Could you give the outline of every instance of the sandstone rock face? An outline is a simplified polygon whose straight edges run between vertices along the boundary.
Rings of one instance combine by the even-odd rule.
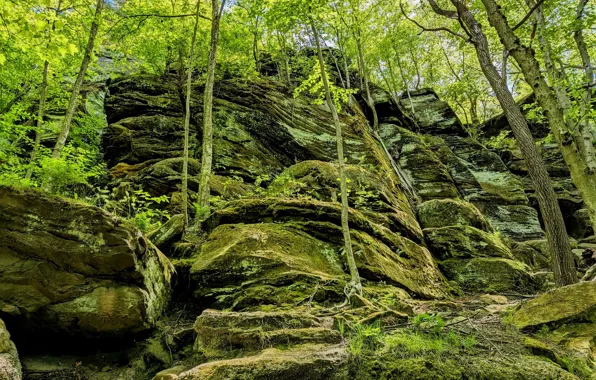
[[[191,255],[195,258],[190,270],[190,280],[196,296],[207,301],[214,298],[218,300],[212,307],[232,307],[237,311],[252,305],[267,304],[280,305],[299,302],[315,291],[315,300],[338,300],[342,298],[341,284],[346,281],[346,260],[340,249],[342,242],[340,223],[341,208],[335,203],[298,199],[263,198],[236,201],[217,211],[204,223],[211,230],[207,242]],[[408,214],[362,212],[353,209],[350,213],[356,262],[364,278],[385,281],[409,292],[427,297],[441,297],[447,287],[429,251],[415,242],[422,238],[422,233]]]
[[[564,324],[577,323],[596,324],[596,282],[591,282],[584,282],[556,289],[527,302],[523,303],[515,312],[512,319],[513,323],[517,328],[530,330],[539,328],[544,325],[551,327],[557,327]]]
[[[477,210],[475,206],[469,203],[450,199],[437,200],[426,201],[418,206],[418,218],[422,228],[433,228],[451,226],[470,226],[486,232],[491,232],[491,228],[481,213]]]
[[[179,379],[286,379],[298,378],[318,380],[329,379],[347,379],[347,365],[348,354],[339,332],[333,329],[333,318],[318,318],[305,313],[293,312],[244,312],[240,313],[206,310],[197,319],[195,326],[198,335],[196,347],[199,352],[211,359],[220,359],[200,365],[179,375]],[[240,352],[244,357],[234,359]]]
[[[10,339],[10,335],[6,328],[4,322],[0,319],[0,380],[22,380],[21,365],[19,359],[17,350],[14,344]]]
[[[140,332],[149,328],[161,313],[169,298],[171,269],[168,260],[160,253],[150,246],[139,231],[106,212],[97,208],[51,196],[35,191],[0,187],[0,262],[0,313],[12,326],[83,337],[103,337]]]

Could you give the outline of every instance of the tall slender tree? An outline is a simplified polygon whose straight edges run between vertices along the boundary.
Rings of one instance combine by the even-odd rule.
[[[479,23],[464,3],[460,0],[451,0],[457,11],[446,10],[439,7],[435,0],[429,0],[434,12],[447,17],[460,20],[466,27],[471,41],[475,48],[481,69],[489,82],[501,106],[510,125],[522,154],[528,165],[528,169],[535,189],[545,226],[548,244],[552,255],[552,266],[555,279],[558,286],[568,285],[577,282],[574,261],[562,214],[545,165],[535,144],[526,120],[515,100],[507,88],[491,57],[488,41]]]
[[[355,261],[351,239],[349,225],[349,207],[347,193],[347,178],[345,168],[342,131],[339,117],[332,98],[329,83],[326,72],[324,60],[321,47],[319,34],[315,23],[311,18],[311,28],[317,50],[318,59],[327,105],[332,114],[336,131],[336,138],[338,161],[338,166],[340,178],[340,183],[341,203],[342,207],[341,212],[341,224],[344,241],[344,250],[346,255],[351,278],[346,294],[350,295],[354,293],[362,294],[362,286],[357,266]]]
[[[223,0],[220,7],[219,0],[212,0],[212,16],[211,39],[207,72],[207,76],[204,93],[203,102],[203,130],[202,153],[199,187],[198,201],[200,208],[208,212],[210,205],[210,179],[212,167],[213,151],[213,92],[217,59],[217,53],[219,37],[220,21],[225,5],[226,0]]]
[[[190,105],[192,78],[192,72],[194,65],[194,53],[199,20],[201,0],[198,0],[197,2],[194,26],[191,41],[187,74],[186,88],[185,107],[184,138],[182,180],[182,204],[184,219],[184,225],[188,226],[188,172],[189,150],[190,109]]]
[[[489,22],[496,31],[502,43],[519,66],[527,83],[531,86],[538,102],[544,111],[552,133],[557,142],[566,163],[570,170],[572,180],[580,193],[588,211],[592,224],[596,229],[596,170],[589,165],[593,160],[590,154],[589,144],[594,144],[591,140],[585,142],[585,137],[576,127],[576,120],[567,120],[565,114],[565,107],[562,100],[549,85],[545,79],[538,60],[533,49],[522,42],[508,22],[501,7],[493,0],[482,0],[487,13]]]
[[[66,113],[62,125],[61,130],[58,136],[52,155],[55,158],[59,158],[67,140],[68,135],[70,131],[72,121],[78,102],[78,98],[84,78],[90,62],[92,53],[95,45],[95,41],[101,21],[101,15],[104,5],[104,0],[97,0],[94,17],[89,34],[84,56],[76,79],[72,89],[71,96],[68,104]]]

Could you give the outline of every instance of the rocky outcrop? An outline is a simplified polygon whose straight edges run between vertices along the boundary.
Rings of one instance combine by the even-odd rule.
[[[239,379],[283,379],[300,378],[317,380],[330,379],[345,379],[347,375],[347,366],[348,354],[339,332],[333,329],[333,318],[318,318],[308,314],[296,312],[273,312],[231,313],[206,310],[197,319],[195,326],[198,336],[196,346],[198,352],[211,359],[218,359],[174,375],[172,379]]]
[[[14,344],[10,339],[10,335],[6,328],[4,322],[0,319],[0,380],[22,380],[21,366],[17,350]]]
[[[427,201],[421,204],[417,208],[419,221],[422,228],[436,228],[450,226],[469,226],[490,233],[492,229],[484,217],[472,203],[446,198]]]
[[[519,329],[536,330],[545,325],[552,328],[571,323],[581,323],[596,324],[596,282],[585,282],[556,289],[520,305],[513,315],[512,320],[514,325]]]
[[[103,210],[80,203],[46,195],[37,191],[0,187],[0,314],[15,330],[40,331],[44,333],[55,332],[64,336],[87,337],[114,337],[146,331],[154,324],[169,300],[171,270],[169,262],[161,253],[151,246],[139,231]]]

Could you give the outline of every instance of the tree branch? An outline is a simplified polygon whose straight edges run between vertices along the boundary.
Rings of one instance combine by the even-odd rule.
[[[452,11],[443,9],[439,7],[435,0],[428,0],[430,5],[434,12],[440,15],[453,19],[457,19],[458,15],[456,11]]]
[[[119,14],[120,17],[126,18],[147,17],[168,18],[179,18],[190,17],[197,16],[194,14],[186,14],[172,15],[150,14],[125,15]],[[212,19],[208,17],[203,15],[199,15],[199,17],[204,19],[207,20],[212,21]]]
[[[443,31],[447,32],[455,36],[463,39],[467,41],[468,41],[468,38],[445,27],[433,28],[428,28],[423,26],[413,19],[412,19],[408,16],[407,15],[404,10],[401,1],[400,2],[400,9],[405,18],[420,28],[423,32],[426,31],[434,32]]]
[[[536,9],[542,5],[545,1],[546,0],[539,0],[530,10],[519,23],[512,28],[512,31],[514,31],[521,27],[531,16]]]

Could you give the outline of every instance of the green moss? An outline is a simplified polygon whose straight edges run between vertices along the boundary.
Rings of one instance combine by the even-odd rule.
[[[474,227],[487,232],[493,231],[488,223],[475,206],[467,202],[451,199],[429,200],[421,204],[417,208],[418,214],[418,218],[422,227],[427,228],[453,226],[457,226],[461,225]]]
[[[577,284],[571,285],[553,290],[525,303],[521,304],[513,316],[513,323],[517,328],[522,329],[534,330],[539,328],[544,325],[551,327],[560,325],[571,322],[579,322],[596,323],[596,283],[592,282],[584,282]]]
[[[439,259],[444,260],[455,258],[490,257],[494,257],[513,258],[510,250],[503,244],[498,235],[494,234],[490,234],[473,227],[464,225],[454,226],[436,228],[430,228],[424,229],[425,238],[431,250]]]
[[[440,267],[448,278],[454,281],[461,286],[464,291],[474,292],[495,293],[507,291],[515,291],[526,294],[534,292],[536,286],[535,282],[528,272],[528,267],[523,263],[512,260],[500,258],[475,258],[470,260],[454,259],[450,259],[440,263]]]

